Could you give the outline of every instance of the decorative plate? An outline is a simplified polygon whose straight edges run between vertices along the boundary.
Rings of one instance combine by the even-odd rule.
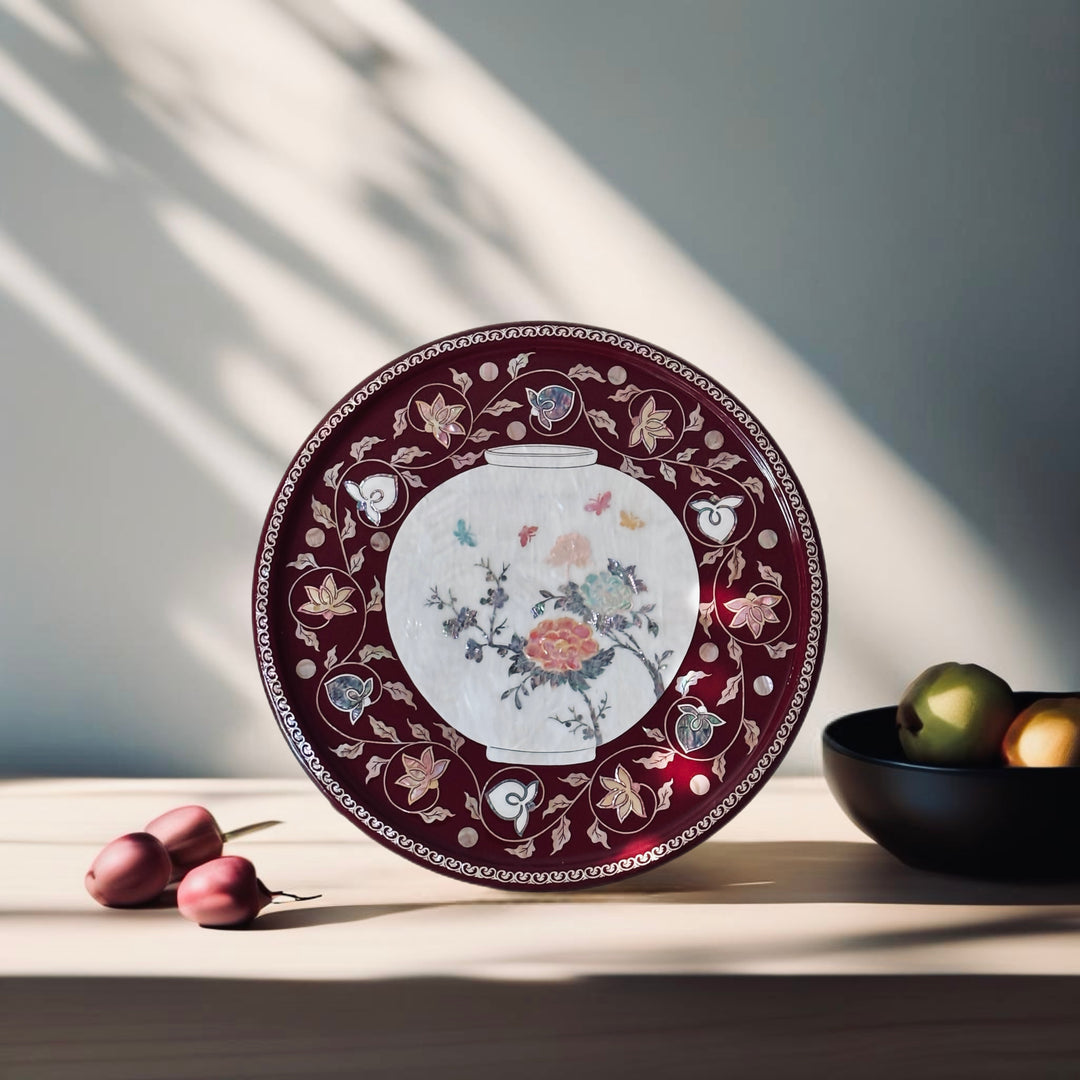
[[[264,527],[255,576],[254,623],[261,673],[280,728],[315,783],[339,810],[377,839],[417,862],[451,875],[504,887],[561,888],[595,884],[648,868],[702,840],[744,804],[779,763],[809,704],[820,662],[825,622],[824,572],[816,530],[800,486],[768,435],[740,403],[696,369],[638,340],[581,325],[499,325],[440,340],[390,364],[337,405],[301,449],[282,482]]]

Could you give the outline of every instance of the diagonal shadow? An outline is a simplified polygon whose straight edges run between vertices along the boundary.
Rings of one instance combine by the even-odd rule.
[[[444,904],[404,903],[400,904],[365,904],[331,905],[320,907],[289,907],[283,910],[266,909],[254,923],[252,929],[273,931],[304,927],[359,922],[417,910],[448,906]]]
[[[102,8],[72,11],[68,17],[87,46],[78,56],[56,49],[9,11],[0,11],[0,38],[24,75],[101,144],[111,163],[109,174],[90,172],[12,111],[0,107],[0,140],[9,150],[0,199],[0,223],[13,248],[132,357],[150,382],[164,387],[259,461],[286,461],[278,445],[237,401],[229,357],[247,357],[260,391],[275,388],[295,413],[321,414],[326,379],[350,376],[342,342],[387,342],[388,354],[355,356],[362,371],[432,334],[410,282],[402,280],[398,305],[367,275],[336,262],[304,232],[306,204],[274,213],[216,174],[193,149],[194,132],[237,153],[272,152],[236,121],[234,107],[248,96],[206,83],[185,39],[150,34],[153,12],[129,35],[108,33],[121,21]],[[35,501],[34,528],[20,533],[13,557],[35,589],[37,618],[23,628],[26,662],[7,691],[12,719],[4,772],[183,776],[267,769],[244,754],[210,754],[205,748],[239,736],[266,709],[252,669],[249,683],[222,648],[217,668],[194,648],[177,648],[177,627],[159,613],[193,592],[246,665],[249,633],[213,595],[222,576],[250,574],[252,518],[231,492],[217,490],[181,445],[180,451],[117,381],[87,375],[85,358],[36,308],[10,303],[6,292],[0,299],[8,355],[34,359],[19,368],[18,398],[8,437],[21,454],[14,489]],[[495,247],[511,266],[527,261],[499,189],[412,124],[400,99],[407,61],[362,29],[349,60],[340,126],[344,139],[386,126],[396,162],[412,182],[397,192],[375,182],[384,172],[357,165],[336,204],[346,218],[376,221],[387,246],[435,268],[440,299],[460,305],[476,324],[506,318],[506,299],[472,267],[474,246]],[[229,258],[195,257],[167,227],[166,207],[182,207],[279,283],[260,301],[240,299],[219,284]],[[319,312],[318,328],[296,335],[265,315],[278,286]],[[56,485],[43,462],[68,458],[83,464],[84,482]],[[166,703],[183,702],[183,724],[146,723]],[[83,667],[87,645],[108,634],[110,659]],[[295,47],[305,46],[310,33],[295,15],[281,31]],[[101,522],[78,549],[72,522]],[[137,536],[145,557],[127,558],[120,538]],[[198,588],[162,589],[163,569]],[[148,517],[133,491],[171,509]],[[345,47],[314,43],[332,68]],[[142,673],[114,696],[120,666]],[[142,64],[169,73],[168,87],[146,75]],[[56,570],[77,564],[98,569],[94,575]],[[268,5],[252,18],[281,22]],[[27,609],[19,587],[8,607]]]
[[[628,880],[598,887],[594,894],[631,899],[655,898],[669,903],[858,903],[977,905],[1054,905],[1080,903],[1080,882],[1040,883],[978,880],[911,869],[874,844],[857,842],[736,842],[714,841],[702,844],[678,859]]]
[[[834,943],[835,947],[848,951],[883,949],[905,950],[911,948],[999,938],[1018,938],[1056,933],[1076,934],[1080,929],[1080,912],[1053,912],[1047,911],[997,918],[980,919],[960,925],[933,926],[859,935]]]
[[[264,912],[255,924],[257,929],[278,930],[361,921],[439,907],[470,907],[493,903],[516,905],[560,904],[569,906],[613,902],[671,904],[778,904],[837,903],[1057,907],[1080,904],[1080,883],[1037,883],[980,881],[925,872],[905,866],[874,845],[855,842],[713,842],[702,845],[674,862],[625,881],[572,893],[494,893],[482,900],[284,907]],[[914,945],[923,934],[927,941],[991,934],[1042,932],[1062,921],[1056,912],[1022,915],[1007,923],[995,920],[909,933]],[[859,939],[859,948],[884,947],[905,934]],[[1066,918],[1059,928],[1068,930],[1073,924]],[[846,938],[837,947],[855,947]]]

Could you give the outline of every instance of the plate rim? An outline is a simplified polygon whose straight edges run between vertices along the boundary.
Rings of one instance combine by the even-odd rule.
[[[280,730],[292,752],[331,805],[371,837],[414,862],[454,878],[502,888],[532,890],[584,888],[607,883],[656,866],[702,842],[748,803],[785,757],[809,709],[819,678],[827,634],[827,577],[819,531],[802,486],[788,460],[756,416],[720,383],[691,363],[638,337],[587,324],[547,320],[490,324],[438,338],[398,356],[343,395],[309,434],[287,467],[271,501],[259,536],[252,591],[252,622],[256,657],[264,690]],[[810,602],[806,648],[795,691],[769,744],[740,783],[693,825],[637,854],[566,869],[512,870],[444,854],[384,822],[349,794],[322,762],[307,739],[285,693],[274,657],[268,608],[270,573],[278,538],[292,496],[316,452],[348,416],[390,382],[442,354],[492,342],[524,339],[578,339],[616,347],[666,369],[703,392],[734,418],[785,495],[784,512],[794,514],[793,532],[801,536],[803,557],[798,568],[807,573]]]

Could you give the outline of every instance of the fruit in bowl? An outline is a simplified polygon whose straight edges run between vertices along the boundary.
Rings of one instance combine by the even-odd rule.
[[[823,733],[824,774],[831,792],[848,816],[864,832],[905,863],[921,869],[991,878],[1080,881],[1080,847],[1076,843],[1076,821],[1080,819],[1080,694],[1013,691],[995,675],[978,666],[949,663],[932,666],[912,682],[899,705],[872,709],[832,720]]]
[[[951,765],[988,764],[1000,760],[1002,741],[1016,713],[1012,690],[1003,679],[979,665],[947,662],[930,667],[910,683],[902,696],[897,712],[900,743],[909,760],[926,764]]]
[[[951,661],[928,667],[907,686],[896,710],[896,721],[900,747],[908,761],[925,765],[956,766],[1006,765],[1029,767],[1080,767],[1080,697],[1043,697],[1021,709],[1009,685],[996,674],[976,664],[963,664]]]
[[[1080,697],[1042,698],[1021,711],[1010,724],[1004,736],[1003,749],[1006,762],[1012,766],[1043,767],[1080,767]]]

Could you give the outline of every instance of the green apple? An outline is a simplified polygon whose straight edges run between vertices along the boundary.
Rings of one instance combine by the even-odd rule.
[[[1000,677],[978,665],[948,662],[929,667],[909,685],[902,696],[897,715],[900,743],[909,760],[920,763],[943,765],[971,765],[988,764],[1000,758],[1003,738],[1016,712],[1010,687]]]

